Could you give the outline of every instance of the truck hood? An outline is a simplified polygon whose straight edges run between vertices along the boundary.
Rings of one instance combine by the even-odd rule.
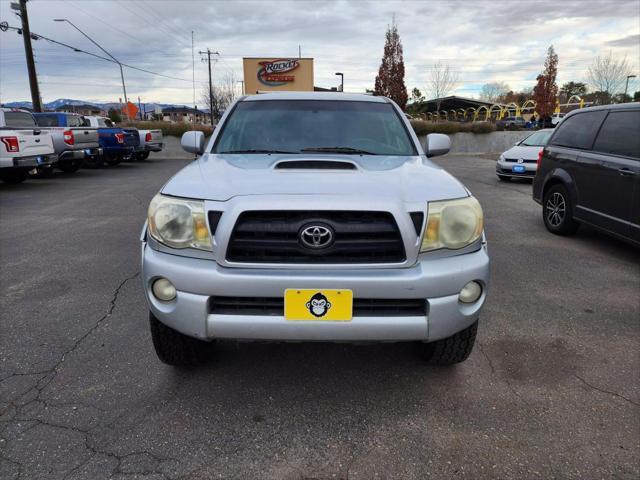
[[[388,197],[396,201],[400,198],[406,202],[427,201],[464,197],[468,195],[466,188],[445,170],[423,157],[332,155],[231,155],[205,154],[172,177],[162,189],[162,194],[191,198],[220,201],[226,201],[236,196],[249,195],[330,195],[384,198]],[[318,167],[332,165],[331,169]]]

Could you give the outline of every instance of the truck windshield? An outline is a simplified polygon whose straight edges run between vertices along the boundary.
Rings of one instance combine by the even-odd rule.
[[[308,100],[259,100],[239,102],[227,119],[213,149],[214,153],[253,153],[257,154],[272,153],[325,153],[410,156],[417,154],[407,130],[392,105],[387,103],[358,101]]]
[[[37,126],[33,116],[30,113],[17,111],[16,112],[10,111],[5,111],[4,114],[5,119],[5,123],[7,127],[30,127]]]

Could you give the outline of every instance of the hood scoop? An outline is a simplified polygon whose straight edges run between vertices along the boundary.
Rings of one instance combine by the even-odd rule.
[[[274,169],[283,170],[359,170],[355,163],[347,161],[325,160],[284,160],[286,161],[281,161],[275,164]]]

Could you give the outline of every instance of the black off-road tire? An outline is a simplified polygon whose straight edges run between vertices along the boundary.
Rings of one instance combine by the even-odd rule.
[[[72,161],[68,161],[58,162],[58,167],[62,172],[69,173],[73,173],[80,169],[82,165],[82,161],[80,160],[74,160]]]
[[[474,345],[477,332],[478,322],[475,323],[450,337],[446,338],[422,345],[423,350],[422,353],[425,360],[431,365],[444,366],[448,366],[462,362],[467,359],[472,351]]]
[[[5,169],[0,169],[0,180],[6,183],[11,184],[17,184],[21,183],[28,178],[29,174],[29,170],[23,169],[16,170],[7,168]]]
[[[145,161],[149,156],[150,152],[146,151],[145,152],[141,152],[136,154],[136,160],[139,161]]]
[[[198,365],[204,363],[211,358],[213,352],[214,346],[213,342],[207,342],[184,335],[160,322],[150,311],[149,315],[150,327],[154,348],[159,359],[166,364],[179,367],[193,367]]]
[[[118,156],[105,156],[104,159],[106,163],[110,166],[116,166],[121,163],[122,159],[122,157]]]
[[[573,219],[573,205],[567,188],[562,184],[555,184],[550,187],[544,195],[542,206],[542,214],[544,223],[547,230],[554,234],[567,236],[572,235],[578,230],[580,224]],[[556,205],[558,210],[553,211]]]
[[[512,177],[509,176],[497,175],[498,179],[503,182],[507,182],[511,181]]]

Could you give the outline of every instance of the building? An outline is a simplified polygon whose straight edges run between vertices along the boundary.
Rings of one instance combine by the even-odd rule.
[[[184,106],[179,107],[168,107],[162,109],[162,117],[163,121],[175,123],[187,123],[204,124],[206,125],[211,123],[209,113],[198,109]]]
[[[106,112],[101,108],[97,106],[88,104],[77,105],[71,104],[63,104],[55,109],[56,112],[75,113],[80,115],[95,116],[106,116]]]
[[[476,109],[483,107],[490,108],[493,103],[480,100],[456,96],[452,94],[452,96],[443,97],[412,104],[409,109],[412,113],[434,113],[438,111],[443,112],[465,110],[471,108]]]
[[[255,94],[262,91],[314,91],[314,66],[312,58],[287,58],[278,57],[274,58],[243,58],[244,88],[244,94]]]

